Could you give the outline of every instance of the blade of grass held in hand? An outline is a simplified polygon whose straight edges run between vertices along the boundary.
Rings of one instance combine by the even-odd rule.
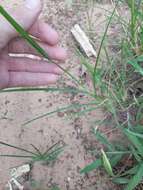
[[[31,36],[16,22],[14,18],[10,16],[6,10],[1,6],[0,7],[0,12],[4,17],[15,29],[20,35],[22,38],[26,39],[29,43],[30,44],[42,55],[49,60],[50,60],[48,54],[37,44],[35,40],[33,40]]]
[[[84,94],[86,94],[92,97],[94,96],[93,94],[87,91],[81,89],[81,90],[77,88],[68,87],[62,88],[46,87],[42,88],[38,87],[40,88],[29,87],[31,88],[23,88],[25,87],[21,88],[22,87],[18,88],[12,88],[2,89],[1,88],[0,93],[4,93],[17,92],[39,92],[37,91],[43,92],[41,91],[46,92],[57,92],[62,93],[60,92],[64,93],[79,94],[79,93]]]
[[[39,45],[29,34],[29,33],[24,30],[21,26],[22,25],[19,25],[13,17],[9,15],[7,11],[0,5],[0,14],[11,24],[20,35],[23,38],[32,46],[35,50],[45,58],[49,60],[53,63],[55,64],[68,75],[78,84],[79,84],[79,82],[75,77],[62,67],[54,61],[51,60],[48,55],[46,51],[42,48]]]

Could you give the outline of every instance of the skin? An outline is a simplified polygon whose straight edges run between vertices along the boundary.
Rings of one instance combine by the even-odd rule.
[[[11,87],[18,87],[48,85],[55,83],[58,79],[60,74],[62,74],[61,70],[55,65],[42,60],[35,60],[28,58],[20,57],[22,58],[14,57],[10,57],[8,53],[27,53],[39,56],[36,51],[32,48],[22,39],[18,35],[15,31],[4,19],[5,18],[0,17],[0,89]],[[15,10],[9,10],[9,12],[25,29],[29,31],[30,34],[38,39],[39,45],[45,49],[51,59],[58,61],[63,63],[66,59],[67,55],[65,50],[58,46],[59,41],[59,37],[56,31],[47,24],[40,20],[39,19],[39,15],[41,11],[42,7],[40,0],[35,0],[37,3],[37,7],[33,7],[33,11],[25,6],[19,7]],[[22,15],[22,11],[24,12]]]

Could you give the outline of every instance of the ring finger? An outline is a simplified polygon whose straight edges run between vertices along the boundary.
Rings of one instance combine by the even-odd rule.
[[[28,44],[25,40],[18,38],[17,38],[13,40],[9,43],[8,48],[8,53],[20,53],[31,54],[41,56],[35,49]],[[51,46],[47,44],[42,42],[38,42],[38,43],[47,53],[50,59],[52,59],[60,61],[65,61],[67,56],[67,54],[64,48],[56,46]]]

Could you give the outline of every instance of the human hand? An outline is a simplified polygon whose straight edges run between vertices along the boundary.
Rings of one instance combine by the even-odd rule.
[[[33,86],[46,85],[54,83],[58,80],[61,71],[56,65],[48,63],[42,60],[35,60],[24,57],[23,58],[19,57],[10,57],[8,53],[22,53],[22,54],[26,53],[39,56],[37,52],[31,47],[27,43],[27,42],[20,38],[16,32],[8,22],[0,15],[0,89],[10,87],[16,87]],[[42,6],[40,0],[26,0],[23,6],[15,8],[17,10],[8,10],[9,14],[13,16],[16,20],[19,23],[23,26],[25,30],[28,30],[31,35],[37,38],[40,46],[45,49],[51,59],[52,59],[64,62],[66,58],[66,52],[64,49],[57,46],[59,39],[57,32],[48,25],[42,21],[38,20],[39,15],[41,11]]]

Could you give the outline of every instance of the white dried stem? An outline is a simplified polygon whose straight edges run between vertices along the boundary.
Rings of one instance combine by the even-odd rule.
[[[92,56],[96,57],[97,55],[96,51],[95,50],[90,42],[89,38],[87,36],[84,32],[77,23],[71,30],[72,33],[74,37],[84,51],[88,57]]]

